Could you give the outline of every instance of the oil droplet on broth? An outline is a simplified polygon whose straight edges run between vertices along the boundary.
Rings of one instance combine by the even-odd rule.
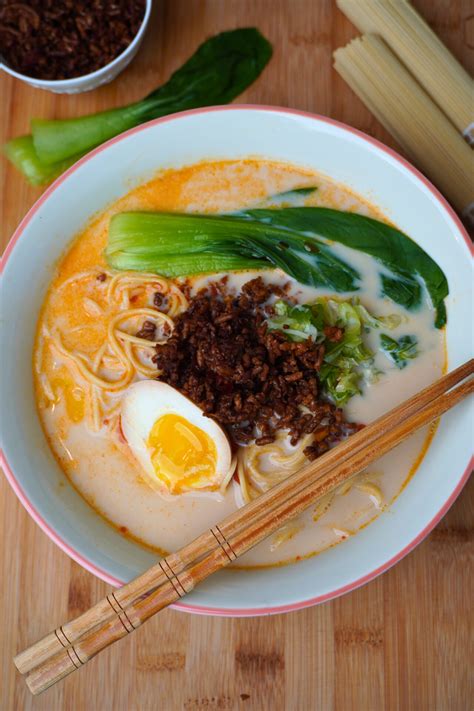
[[[51,384],[55,397],[55,405],[62,399],[64,401],[68,417],[74,423],[79,423],[84,419],[85,413],[85,395],[84,390],[77,385],[73,380],[67,369],[63,367],[58,370],[55,377],[52,379]]]

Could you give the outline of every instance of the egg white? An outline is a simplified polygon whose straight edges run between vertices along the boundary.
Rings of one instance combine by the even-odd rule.
[[[186,489],[182,494],[222,494],[230,480],[233,472],[231,448],[227,437],[222,429],[214,420],[205,416],[202,410],[185,396],[168,384],[155,380],[143,380],[130,386],[122,401],[121,410],[121,426],[122,432],[131,452],[142,468],[147,483],[164,495],[178,496],[170,493],[165,483],[157,477],[151,458],[151,454],[147,446],[151,431],[156,421],[165,415],[170,414],[181,416],[191,424],[205,432],[214,442],[216,450],[216,465],[214,473],[209,479],[205,486]]]

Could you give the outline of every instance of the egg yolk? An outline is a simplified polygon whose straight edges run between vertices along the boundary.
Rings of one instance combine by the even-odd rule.
[[[215,474],[217,458],[217,452],[215,444],[206,432],[191,423],[182,416],[174,414],[166,414],[156,420],[151,430],[147,444],[151,455],[151,460],[157,477],[165,483],[170,493],[179,494],[188,489],[215,489],[219,486],[212,480]]]

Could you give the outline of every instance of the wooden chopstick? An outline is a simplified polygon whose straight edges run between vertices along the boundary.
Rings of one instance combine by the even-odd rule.
[[[26,681],[33,693],[38,693],[80,666],[102,649],[140,625],[153,614],[191,590],[196,584],[243,553],[315,501],[400,442],[412,431],[436,418],[473,390],[472,380],[446,395],[440,395],[457,382],[473,372],[473,360],[466,364],[393,410],[285,482],[242,509],[180,551],[167,557],[157,576],[157,566],[123,588],[128,591],[121,600],[117,601],[119,591],[68,625],[52,633],[57,643],[51,650],[50,635],[17,657],[24,667],[35,668]],[[65,629],[75,631],[77,644],[64,633]],[[202,543],[208,540],[211,535],[211,547],[202,547]],[[192,563],[185,563],[192,550],[194,556]],[[179,571],[173,567],[176,559],[181,567]],[[100,609],[105,609],[106,617],[100,618]],[[344,447],[344,456],[336,456]],[[130,587],[135,588],[131,596]],[[124,605],[127,598],[132,601]]]
[[[126,608],[152,587],[157,587],[183,571],[205,550],[209,551],[220,546],[212,532],[206,531],[178,552],[169,556],[121,588],[115,591],[77,618],[59,628],[16,656],[14,662],[21,673],[25,674],[56,653],[69,646],[85,634],[106,621],[113,620],[122,608]],[[458,383],[473,372],[472,360],[459,367],[379,418],[370,425],[318,459],[317,476],[322,476],[337,463],[341,463],[361,448],[373,441],[380,431],[394,426],[408,417],[419,408]],[[307,473],[305,468],[279,484],[265,494],[223,520],[218,527],[224,536],[233,535],[239,527],[245,527],[273,509],[280,501],[286,499],[307,485]]]

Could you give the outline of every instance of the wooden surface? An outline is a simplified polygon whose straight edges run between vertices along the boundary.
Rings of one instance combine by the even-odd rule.
[[[12,655],[66,619],[78,614],[107,592],[107,586],[76,565],[50,541],[30,519],[2,477],[0,500],[0,517],[2,529],[0,710],[34,709],[48,711],[88,709],[93,711],[237,709],[256,710],[378,711],[382,709],[467,711],[472,708],[474,688],[469,659],[469,620],[473,549],[474,482],[469,483],[451,510],[425,542],[389,572],[352,594],[312,609],[266,618],[237,620],[199,617],[167,610],[129,638],[123,640],[60,685],[36,699],[31,697],[12,664]],[[31,116],[66,117],[119,105],[141,97],[169,76],[207,35],[237,26],[257,25],[274,44],[274,58],[257,83],[242,96],[240,101],[288,106],[324,114],[351,124],[397,148],[394,142],[331,68],[331,51],[347,42],[357,32],[329,0],[155,0],[154,17],[142,50],[130,68],[113,83],[92,93],[69,97],[43,93],[3,75],[0,81],[1,141],[27,131]],[[468,71],[474,68],[474,4],[472,0],[415,0],[415,4]],[[42,190],[30,188],[2,159],[2,212],[0,221],[3,244]]]

